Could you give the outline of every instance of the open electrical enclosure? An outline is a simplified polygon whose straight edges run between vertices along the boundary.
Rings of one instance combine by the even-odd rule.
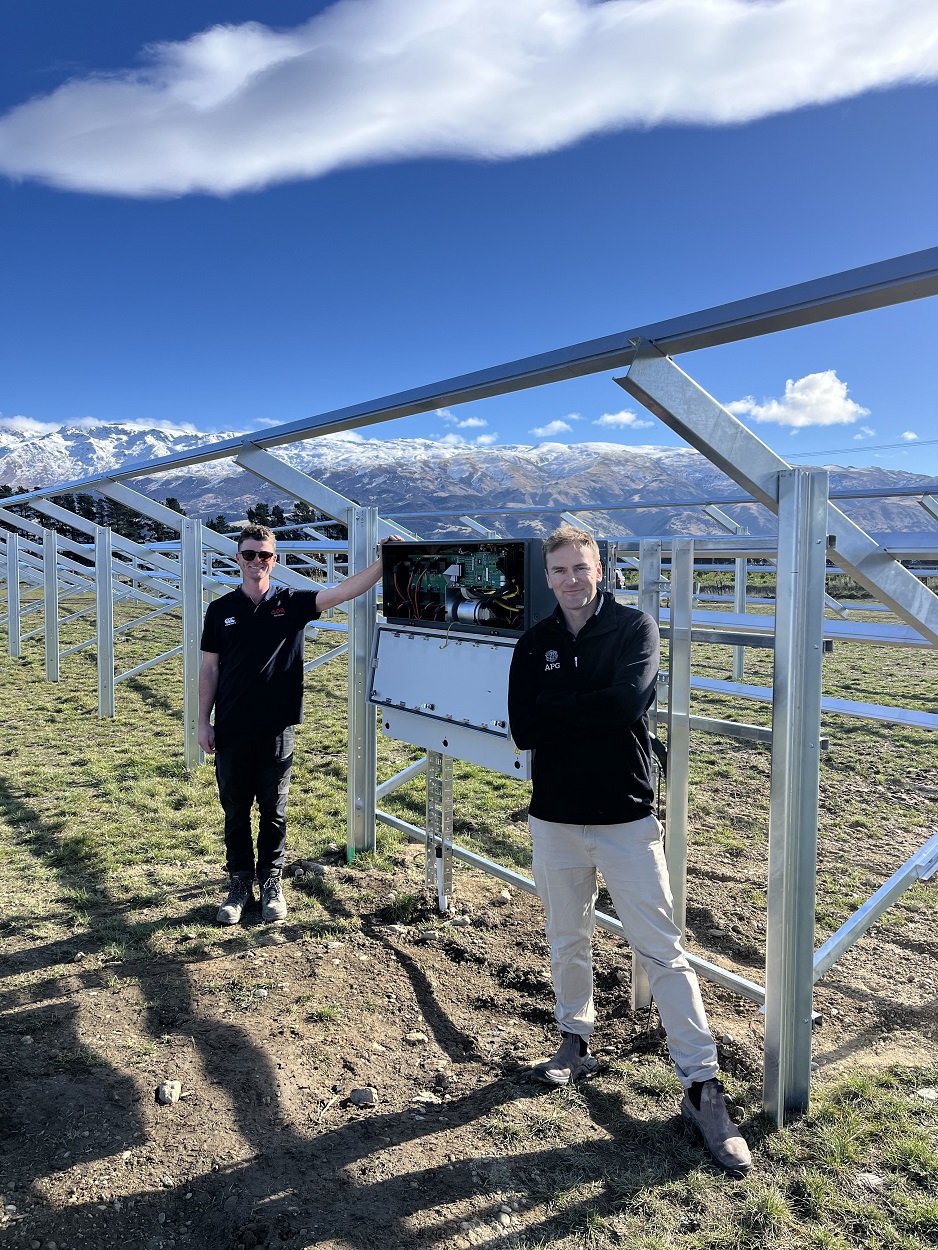
[[[383,573],[383,609],[386,621],[434,629],[458,627],[468,632],[515,638],[554,610],[556,599],[546,583],[541,540],[456,540],[448,542],[410,542],[389,544],[382,549]],[[600,543],[600,555],[605,570],[615,559],[615,544]]]
[[[367,699],[381,708],[384,734],[446,756],[481,765],[520,779],[530,778],[530,754],[518,750],[510,738],[507,701],[509,667],[515,642],[525,630],[554,611],[556,599],[546,582],[541,540],[457,540],[445,542],[410,542],[387,544],[382,547],[384,624],[377,626]],[[614,584],[615,543],[599,543],[607,589]]]

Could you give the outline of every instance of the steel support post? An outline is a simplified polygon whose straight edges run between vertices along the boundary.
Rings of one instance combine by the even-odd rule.
[[[184,762],[186,769],[192,769],[202,762],[203,756],[198,740],[198,696],[200,657],[199,645],[203,614],[203,580],[202,522],[198,519],[183,518],[180,533],[180,585],[182,602],[183,634],[183,669],[184,687],[183,710]]]
[[[662,545],[660,540],[643,540],[640,545],[639,560],[639,577],[637,606],[658,622],[660,617],[661,579],[661,555]],[[632,956],[630,1006],[633,1012],[650,1005],[652,997],[648,977],[640,961],[633,951]],[[654,734],[657,730],[657,707],[655,703],[648,713],[649,727]]]
[[[45,529],[43,537],[44,620],[45,668],[45,679],[50,682],[58,682],[60,675],[59,650],[59,590],[57,562],[58,558],[58,549],[55,530]]]
[[[735,561],[734,592],[734,612],[738,614],[745,614],[747,605],[748,560],[744,557],[737,557]],[[742,682],[745,675],[745,646],[733,647],[732,674],[732,680]]]
[[[21,611],[19,569],[19,536],[14,533],[9,533],[6,540],[7,578],[7,605],[8,655],[12,658],[19,658],[21,654]]]
[[[426,811],[426,843],[425,876],[427,891],[436,893],[440,914],[447,913],[452,890],[453,824],[453,768],[452,757],[428,750],[426,764],[427,786]]]
[[[114,630],[112,581],[112,552],[111,531],[108,527],[95,526],[95,595],[96,647],[98,690],[98,713],[100,718],[115,717]]]
[[[376,620],[376,592],[373,588],[348,603],[349,641],[348,711],[348,777],[347,854],[350,861],[358,851],[374,850],[376,843],[376,777],[377,735],[376,712],[367,699],[368,671],[371,660]],[[351,506],[348,510],[348,550],[350,575],[364,570],[373,561],[377,543],[377,509]]]
[[[686,876],[688,828],[691,647],[694,565],[694,541],[688,538],[675,538],[672,542],[670,609],[667,799],[666,830],[666,856],[672,893],[674,921],[683,934],[686,920]]]
[[[734,613],[745,614],[747,603],[747,578],[748,562],[745,557],[737,557],[735,561],[734,576]],[[736,522],[720,508],[715,505],[708,505],[702,510],[730,533],[740,535],[749,533],[748,529]],[[733,647],[732,672],[732,681],[743,682],[745,667],[745,646]]]
[[[776,630],[773,700],[766,965],[764,1107],[779,1127],[789,1115],[807,1110],[810,1090],[817,835],[819,792],[819,745],[828,505],[828,472],[798,468],[778,474],[779,544],[777,567]]]

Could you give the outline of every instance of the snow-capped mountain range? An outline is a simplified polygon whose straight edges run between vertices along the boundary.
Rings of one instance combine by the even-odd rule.
[[[743,492],[693,449],[597,443],[488,447],[415,439],[374,439],[346,433],[278,447],[275,454],[345,496],[378,508],[385,517],[418,512],[432,515],[403,522],[426,537],[448,531],[462,512],[489,521],[507,536],[540,533],[555,525],[560,510],[595,508],[592,521],[608,535],[720,532],[698,507],[679,507],[691,501],[729,499]],[[68,427],[36,435],[0,428],[0,483],[19,489],[68,483],[174,453],[205,447],[235,434],[176,432],[118,424]],[[224,459],[182,470],[138,479],[135,486],[157,500],[174,495],[191,516],[240,518],[258,500],[290,506],[293,501]],[[842,505],[867,531],[917,531],[938,529],[914,500],[892,499],[850,501]],[[891,469],[853,469],[830,466],[832,490],[910,488],[938,491],[936,478]],[[724,510],[755,533],[771,532],[772,518],[755,504],[738,504]],[[495,516],[494,511],[510,508],[547,508],[545,515]],[[625,508],[620,505],[665,503],[679,506]],[[440,513],[456,514],[447,521]]]

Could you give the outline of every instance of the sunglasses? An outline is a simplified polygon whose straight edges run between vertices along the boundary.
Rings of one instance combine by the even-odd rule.
[[[275,557],[275,553],[268,551],[258,551],[251,549],[245,549],[238,553],[244,561],[250,563],[256,558],[262,562],[265,563]]]

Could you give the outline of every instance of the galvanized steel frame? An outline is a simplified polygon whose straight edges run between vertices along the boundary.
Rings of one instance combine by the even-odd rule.
[[[230,556],[234,542],[206,532],[122,484],[136,477],[232,456],[241,467],[324,509],[349,525],[350,571],[365,567],[374,548],[376,511],[361,509],[286,465],[265,450],[295,441],[628,365],[629,373],[617,382],[780,517],[779,600],[776,616],[769,931],[766,989],[694,956],[690,962],[703,975],[767,1005],[766,1105],[777,1121],[806,1104],[809,1078],[810,994],[806,990],[807,941],[804,931],[814,886],[812,837],[816,837],[816,791],[825,537],[831,532],[837,560],[933,646],[938,640],[938,601],[883,548],[828,502],[818,475],[790,468],[667,357],[938,293],[938,247],[452,379],[274,428],[258,438],[227,440],[197,451],[125,466],[120,471],[13,497],[3,503],[28,502],[55,515],[45,497],[74,489],[94,489],[180,530],[186,691],[194,685],[193,638],[203,599],[202,547]],[[353,602],[350,612],[349,755],[349,851],[373,845],[375,816],[412,835],[427,833],[375,809],[374,720],[357,677],[367,664],[374,613],[374,593]],[[689,715],[691,621],[684,583],[693,576],[692,542],[677,539],[671,586],[671,665],[668,715],[672,733],[671,781],[677,802],[670,835],[672,870],[678,879],[676,913],[683,919],[683,865],[678,862],[687,819],[680,815]],[[127,550],[117,535],[95,530],[95,580],[100,712],[114,714],[112,550]],[[3,540],[7,586],[8,650],[20,654],[20,542],[13,532]],[[51,637],[58,627],[57,582],[48,572],[50,541],[43,535],[42,581],[46,603],[47,671]],[[871,911],[933,862],[930,854],[912,860],[870,902]],[[533,885],[523,877],[454,846],[453,856],[528,890]],[[837,937],[837,954],[854,940],[865,924],[859,912]],[[641,595],[649,603],[661,583],[659,545],[657,575],[643,579]],[[39,537],[42,528],[0,509],[0,517]],[[192,703],[186,702],[186,763],[192,762]],[[382,793],[427,764],[422,760],[381,788]],[[279,580],[308,585],[307,579],[283,569]],[[613,917],[600,917],[600,927],[620,931]],[[80,550],[77,544],[59,538],[59,551]],[[812,952],[811,978],[824,970]],[[471,529],[489,529],[464,517]]]

